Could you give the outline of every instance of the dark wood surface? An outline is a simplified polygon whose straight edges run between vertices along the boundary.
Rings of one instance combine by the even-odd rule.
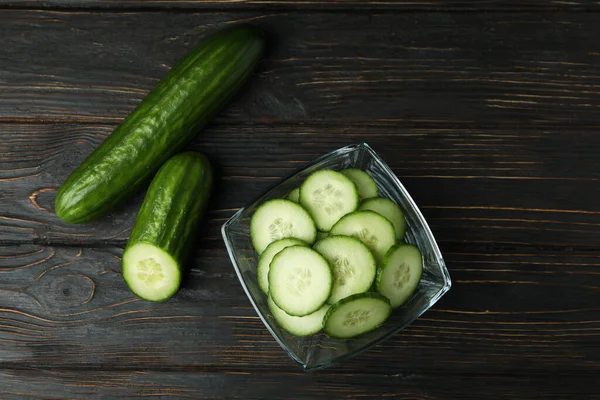
[[[4,66],[0,76],[0,121],[89,122],[117,124],[140,101],[167,69],[206,33],[217,27],[248,20],[270,32],[270,52],[251,84],[215,121],[226,124],[319,123],[323,125],[386,124],[395,128],[418,124],[448,128],[468,126],[496,127],[500,126],[540,128],[544,127],[597,125],[597,106],[600,101],[600,74],[596,67],[600,60],[599,28],[596,13],[525,13],[335,12],[162,12],[34,11],[11,10],[0,13],[0,32],[7,38],[0,60]]]
[[[600,101],[600,50],[597,5],[584,2],[490,1],[413,2],[403,1],[196,1],[0,0],[0,377],[0,399],[120,398],[284,399],[600,399],[600,170],[598,120]],[[219,234],[220,225],[245,203],[301,164],[337,147],[366,141],[384,157],[420,206],[438,240],[453,279],[453,288],[443,299],[408,328],[373,349],[328,370],[304,374],[276,344],[254,312],[236,278]],[[154,304],[135,299],[122,282],[120,258],[143,193],[97,223],[77,227],[59,221],[52,211],[56,190],[74,167],[103,140],[182,54],[207,32],[238,21],[252,21],[270,33],[269,51],[254,79],[189,147],[206,153],[217,168],[219,178],[193,258],[192,269],[181,291],[168,303]]]
[[[528,10],[551,11],[587,11],[599,9],[599,3],[582,0],[573,0],[569,1],[555,0],[541,1],[537,0],[393,0],[241,0],[90,0],[0,0],[0,5],[8,8],[35,9],[59,8],[82,9],[92,8],[106,10],[136,9],[141,10],[168,10],[195,9],[199,10],[214,9],[222,10],[241,9],[255,9],[324,10],[342,10],[375,11],[387,10],[416,11],[519,11]]]

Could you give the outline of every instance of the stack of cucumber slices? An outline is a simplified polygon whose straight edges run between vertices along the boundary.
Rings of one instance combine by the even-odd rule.
[[[422,274],[423,260],[420,250],[415,246],[404,242],[406,223],[403,211],[394,201],[380,196],[376,181],[365,171],[353,168],[339,171],[325,169],[311,173],[299,187],[291,191],[285,198],[266,201],[253,214],[250,226],[252,243],[259,256],[257,278],[260,288],[268,298],[268,304],[274,318],[283,329],[296,336],[307,336],[323,331],[330,337],[342,339],[352,338],[376,329],[391,315],[393,309],[402,306],[416,290]]]

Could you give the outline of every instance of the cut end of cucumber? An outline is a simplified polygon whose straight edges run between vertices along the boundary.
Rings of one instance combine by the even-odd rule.
[[[180,268],[173,258],[167,253],[161,249],[153,245],[144,243],[138,243],[125,251],[123,258],[123,276],[125,281],[133,293],[144,300],[153,301],[165,301],[174,295],[179,288],[181,281],[181,275]]]

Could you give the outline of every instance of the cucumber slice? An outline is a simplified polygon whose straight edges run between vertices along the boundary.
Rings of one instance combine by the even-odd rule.
[[[311,246],[314,243],[316,235],[316,229],[313,221],[307,211],[298,204],[288,200],[280,199],[266,201],[256,210],[251,219],[250,226],[250,233],[253,245],[259,256],[269,244],[277,240],[290,237],[296,238],[302,240]]]
[[[140,298],[150,301],[165,301],[178,291],[181,281],[181,272],[178,263],[166,252],[160,248],[151,244],[138,242],[129,248],[123,255],[123,276],[130,290]]]
[[[389,300],[381,294],[370,292],[353,295],[343,299],[330,307],[323,320],[323,329],[327,335],[334,338],[345,339],[354,337],[376,329],[388,318],[392,311]]]
[[[347,214],[356,210],[358,206],[359,198],[355,184],[349,178],[338,172],[331,170],[320,170],[310,174],[300,187],[300,203],[311,215],[318,229],[322,231],[329,231],[332,226],[342,217]]]
[[[292,246],[284,249],[275,256],[271,263],[268,277],[269,283],[269,293],[276,305],[291,316],[303,316],[313,313],[323,306],[331,293],[333,282],[333,275],[330,267],[326,259],[313,249],[302,246]]]
[[[386,254],[379,267],[376,280],[376,290],[388,298],[393,308],[399,307],[405,303],[415,291],[421,278],[423,270],[423,260],[421,252],[416,246],[409,244],[400,244],[392,247]]]
[[[264,293],[268,295],[268,275],[270,267],[270,264],[274,256],[287,247],[296,245],[307,246],[307,244],[300,239],[292,238],[286,238],[275,241],[269,244],[261,255],[258,262],[257,269],[257,275],[259,286]]]
[[[370,210],[376,212],[389,220],[394,227],[397,242],[403,239],[406,229],[406,222],[404,214],[401,208],[393,201],[387,198],[376,197],[374,198],[366,199],[359,205],[359,210]]]
[[[355,237],[365,244],[371,251],[378,262],[382,259],[390,247],[395,244],[395,232],[392,223],[384,217],[377,213],[368,211],[359,211],[346,215],[331,228],[330,235],[342,235]]]
[[[370,175],[366,172],[362,170],[354,168],[350,168],[339,171],[354,182],[357,188],[359,196],[362,199],[377,197],[379,194],[378,188],[376,183]]]
[[[330,306],[328,305],[324,305],[315,312],[305,316],[300,317],[292,316],[286,313],[277,306],[270,296],[268,299],[268,305],[274,318],[281,327],[288,332],[296,336],[306,336],[317,333],[322,329],[323,319]]]
[[[317,231],[316,237],[316,241],[322,240],[323,239],[327,237],[328,237],[329,233],[327,232]]]
[[[362,293],[368,291],[372,285],[375,279],[377,268],[376,262],[374,257],[368,248],[360,240],[347,236],[330,236],[317,242],[313,248],[326,258],[332,267],[334,281],[331,295],[328,300],[328,303],[332,304],[344,298],[357,293]]]
[[[287,194],[285,198],[296,203],[299,203],[299,199],[300,189],[299,187],[294,189]]]

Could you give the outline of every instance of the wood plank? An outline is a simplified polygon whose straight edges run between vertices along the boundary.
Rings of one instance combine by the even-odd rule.
[[[598,399],[595,377],[590,374],[553,376],[547,375],[522,377],[508,376],[443,376],[400,373],[374,376],[369,374],[335,375],[327,373],[311,374],[300,374],[264,373],[251,375],[245,374],[220,374],[200,372],[104,371],[1,371],[0,378],[9,384],[0,389],[0,393],[6,400],[19,399],[111,398],[128,399],[143,397],[174,398],[262,400],[271,396],[293,400],[306,399],[379,399],[383,398],[432,400],[458,398],[471,400],[530,399]]]
[[[237,10],[255,10],[259,9],[290,10],[379,10],[424,11],[522,11],[526,10],[545,11],[589,11],[598,9],[598,4],[579,0],[566,2],[558,0],[540,2],[535,0],[516,1],[512,0],[484,0],[480,1],[468,0],[439,1],[433,0],[420,1],[408,0],[380,0],[376,1],[358,0],[188,0],[156,0],[151,2],[144,0],[0,0],[0,7],[27,9],[55,9],[74,8],[85,9],[146,10],[182,9],[187,10],[212,10],[216,9]]]
[[[270,51],[252,82],[216,120],[227,123],[256,122],[333,123],[345,124],[390,121],[406,125],[538,127],[545,126],[597,126],[596,105],[600,99],[598,67],[600,60],[599,26],[594,13],[338,13],[176,12],[67,12],[7,10],[0,14],[0,39],[5,45],[0,56],[0,119],[6,121],[57,121],[118,122],[133,109],[171,65],[208,32],[235,22],[252,21],[271,33]]]
[[[28,245],[0,247],[0,369],[6,371],[11,369],[150,370],[183,371],[194,369],[209,372],[229,371],[256,372],[255,377],[273,370],[294,374],[300,371],[269,334],[251,306],[238,282],[223,245],[213,246],[200,240],[183,289],[167,303],[150,303],[136,299],[126,287],[120,274],[120,248],[71,248]],[[336,374],[480,374],[526,376],[534,374],[578,374],[596,376],[600,370],[600,325],[597,300],[600,283],[600,251],[556,251],[534,252],[505,250],[473,251],[466,247],[444,252],[455,285],[440,302],[408,328],[380,345],[330,370]]]
[[[298,167],[329,151],[353,143],[367,142],[386,160],[420,206],[438,240],[447,247],[455,244],[513,246],[563,246],[600,249],[600,207],[593,199],[600,197],[600,171],[597,150],[600,146],[600,136],[595,131],[573,130],[526,130],[408,129],[392,124],[386,127],[358,126],[344,128],[255,125],[241,126],[213,125],[190,144],[189,148],[207,153],[219,173],[205,225],[204,240],[221,245],[220,227],[234,212]],[[139,193],[122,207],[95,224],[73,225],[60,222],[52,211],[56,190],[69,174],[113,129],[115,125],[73,124],[34,125],[0,124],[0,195],[4,204],[0,214],[0,242],[6,244],[26,243],[83,245],[98,244],[122,246],[127,238],[143,195]]]

